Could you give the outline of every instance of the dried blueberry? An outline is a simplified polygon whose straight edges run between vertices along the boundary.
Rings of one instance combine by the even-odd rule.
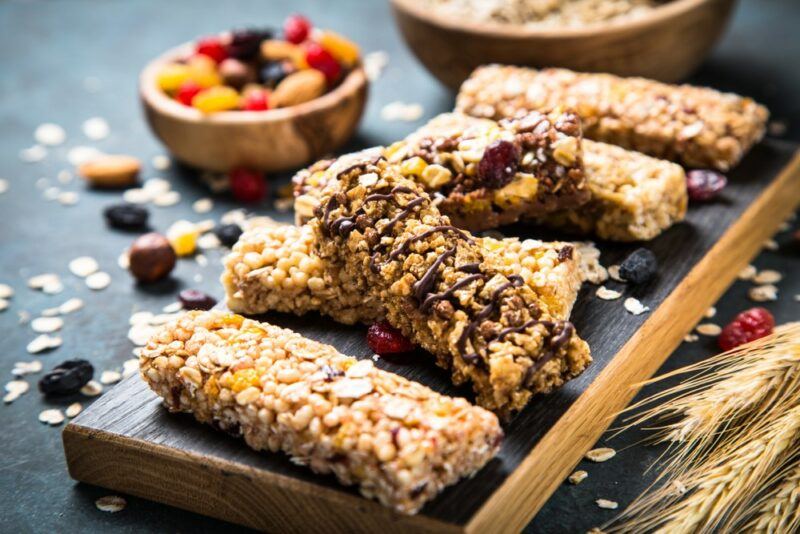
[[[259,71],[259,82],[269,87],[274,88],[285,78],[291,73],[291,70],[285,63],[278,61],[265,64]]]
[[[144,228],[147,224],[149,213],[146,208],[131,204],[117,204],[106,207],[103,213],[106,220],[109,225],[115,228],[129,230]]]
[[[647,282],[655,276],[658,268],[658,264],[655,256],[652,251],[645,248],[639,248],[629,255],[620,265],[619,274],[622,279],[634,284],[641,284]]]
[[[687,173],[687,190],[689,198],[693,201],[707,201],[716,197],[727,185],[727,178],[723,175],[717,172],[709,170],[692,170]]]
[[[236,224],[225,224],[215,228],[214,233],[223,245],[230,248],[236,243],[243,232],[242,228]]]
[[[487,146],[481,159],[478,165],[478,175],[482,182],[485,186],[494,189],[500,188],[509,183],[517,171],[520,154],[519,148],[513,143],[503,140],[497,140]]]
[[[185,310],[210,310],[217,302],[214,298],[198,290],[192,289],[188,289],[180,292],[178,297]]]
[[[38,384],[39,390],[45,394],[59,394],[59,395],[76,393],[87,383],[92,379],[94,371],[93,367],[88,361],[80,359],[67,360],[42,377]]]
[[[272,37],[273,31],[269,29],[240,29],[232,31],[231,41],[228,46],[228,56],[241,60],[251,60],[258,54],[261,42]]]

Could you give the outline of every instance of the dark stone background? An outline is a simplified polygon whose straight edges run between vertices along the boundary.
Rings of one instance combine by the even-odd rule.
[[[10,0],[0,3],[0,177],[10,180],[11,190],[0,197],[0,281],[17,289],[9,310],[0,313],[0,369],[9,381],[14,361],[29,360],[24,346],[35,336],[28,326],[18,326],[18,311],[34,314],[76,295],[85,300],[86,308],[65,318],[62,347],[41,357],[46,369],[73,356],[90,359],[99,370],[119,368],[131,347],[126,337],[128,315],[137,310],[160,310],[181,287],[198,287],[220,298],[218,253],[208,253],[209,266],[202,268],[192,261],[181,261],[172,281],[146,291],[136,287],[128,275],[116,265],[117,257],[133,236],[107,230],[100,215],[103,206],[118,200],[118,193],[89,192],[77,180],[61,188],[79,192],[80,203],[70,208],[43,199],[34,182],[44,176],[56,186],[55,174],[70,167],[65,158],[68,147],[90,144],[108,152],[130,153],[146,160],[145,177],[168,176],[184,198],[178,206],[152,209],[152,228],[163,231],[177,218],[201,219],[191,211],[191,201],[209,195],[192,171],[175,167],[162,173],[149,166],[150,157],[163,152],[144,124],[137,100],[136,79],[139,68],[162,50],[199,35],[238,26],[278,23],[291,11],[307,12],[320,26],[336,29],[358,41],[365,51],[386,50],[390,57],[389,66],[373,88],[370,102],[355,146],[382,143],[400,138],[428,118],[452,107],[453,96],[430,77],[406,50],[393,24],[386,3],[378,1],[260,1],[210,2],[141,0],[132,2],[85,0],[51,2]],[[40,424],[35,418],[49,404],[34,390],[0,410],[0,532],[147,531],[183,531],[206,532],[234,528],[228,524],[132,497],[125,511],[112,515],[97,511],[93,500],[110,492],[70,481],[64,466],[59,429]],[[785,137],[800,141],[800,77],[798,73],[800,4],[794,0],[743,1],[726,36],[692,81],[752,96],[770,107],[774,118],[786,125]],[[562,485],[525,531],[530,532],[583,532],[612,518],[613,512],[596,508],[596,498],[616,500],[623,507],[652,480],[645,471],[661,451],[657,447],[634,446],[645,434],[633,430],[605,443],[619,450],[617,457],[604,464],[580,465],[591,474],[580,486]],[[800,304],[792,297],[800,292],[800,250],[786,231],[776,236],[781,248],[762,253],[754,264],[784,272],[779,301],[766,304],[780,323],[800,318]],[[66,128],[69,139],[39,164],[22,163],[17,152],[33,144],[32,131],[42,122],[55,122]],[[95,257],[114,280],[106,291],[92,292],[66,270],[69,259],[86,254]],[[382,105],[395,100],[423,103],[426,113],[419,123],[386,123],[378,117]],[[737,281],[720,301],[715,322],[723,324],[752,303],[745,296],[750,284]],[[714,342],[703,339],[680,347],[661,371],[673,369],[714,353]],[[44,272],[59,272],[66,288],[59,296],[48,296],[25,288],[26,278]],[[107,118],[113,134],[101,142],[90,142],[80,132],[80,123],[92,116]],[[236,205],[224,196],[215,199],[215,210],[207,216],[216,218]],[[83,85],[87,76],[100,79],[100,90],[91,94]],[[72,399],[54,404],[66,407]]]

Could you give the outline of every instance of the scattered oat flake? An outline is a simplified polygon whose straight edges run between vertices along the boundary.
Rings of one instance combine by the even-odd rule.
[[[209,198],[202,198],[195,201],[192,205],[192,209],[198,214],[202,214],[210,212],[213,208],[213,201]]]
[[[123,362],[123,370],[122,374],[123,378],[126,378],[133,375],[137,373],[139,369],[139,361],[136,357]]]
[[[50,336],[46,334],[41,334],[27,344],[26,350],[30,353],[34,354],[59,347],[62,343],[62,339],[59,337]]]
[[[616,451],[614,449],[606,447],[589,450],[584,456],[589,460],[598,463],[604,462],[612,458],[616,455]]]
[[[787,231],[792,228],[791,227],[791,223],[788,221],[784,221],[784,222],[780,224],[778,228],[778,232],[783,232]]]
[[[71,191],[65,191],[58,194],[57,201],[64,206],[71,206],[77,204],[79,200],[79,196],[78,193]]]
[[[769,284],[761,285],[750,288],[748,292],[748,298],[756,302],[764,302],[777,300],[777,295],[778,289],[775,285]]]
[[[712,323],[704,323],[697,326],[696,329],[697,332],[705,336],[717,336],[721,333],[722,329],[719,325]]]
[[[131,188],[124,191],[123,196],[123,201],[134,204],[144,204],[149,202],[153,199],[151,193],[142,188]]]
[[[0,299],[0,312],[5,311],[9,306],[10,305],[8,300],[1,298]]]
[[[691,333],[689,333],[684,336],[684,342],[695,342],[699,340],[699,336],[695,334]]]
[[[752,265],[747,265],[738,275],[739,280],[750,280],[757,275],[757,271],[756,267]]]
[[[119,496],[112,495],[102,497],[96,500],[95,504],[98,510],[110,513],[114,513],[122,511],[126,507],[127,503],[125,499]]]
[[[48,146],[56,146],[62,144],[66,139],[66,131],[60,126],[53,123],[45,123],[38,126],[34,132],[34,138],[38,144]]]
[[[625,283],[626,281],[619,275],[620,266],[615,264],[608,267],[607,270],[609,277],[613,280],[618,282]]]
[[[167,207],[172,206],[176,204],[181,201],[181,196],[179,192],[170,190],[165,192],[158,195],[153,198],[153,204],[158,207]]]
[[[583,470],[577,470],[568,477],[569,482],[573,484],[573,485],[577,485],[588,477],[588,473]]]
[[[384,106],[381,110],[381,118],[386,121],[392,122],[397,121],[413,122],[419,120],[422,116],[424,112],[423,107],[417,103],[405,103],[401,101],[395,101]]]
[[[601,498],[596,500],[597,506],[604,509],[608,509],[613,510],[618,508],[618,504],[617,502]]]
[[[387,52],[383,51],[374,51],[365,55],[363,59],[363,66],[368,80],[373,81],[377,80],[381,75],[389,60],[389,56]]]
[[[779,249],[779,245],[774,239],[770,239],[764,242],[763,248],[770,251],[775,251]]]
[[[597,297],[604,300],[614,300],[619,298],[623,295],[618,291],[606,288],[605,286],[602,286],[597,289],[596,294]]]
[[[100,383],[106,385],[114,384],[120,381],[122,377],[121,373],[114,371],[103,371],[100,377]]]
[[[42,161],[46,157],[47,153],[47,149],[40,145],[34,145],[19,152],[19,156],[22,161],[29,163],[33,163]]]
[[[157,155],[152,158],[151,163],[153,167],[157,170],[162,171],[167,169],[171,166],[171,161],[169,157],[165,155]]]
[[[642,304],[638,299],[632,297],[628,297],[624,302],[624,306],[626,310],[630,313],[634,315],[639,315],[649,311],[649,307]]]
[[[65,184],[67,184],[71,182],[73,178],[73,174],[70,171],[66,170],[61,170],[57,175],[57,179],[60,183]]]
[[[124,270],[128,270],[130,263],[129,258],[129,254],[128,250],[124,250],[117,259],[117,263],[120,268]]]
[[[87,256],[81,256],[70,261],[69,266],[70,272],[79,277],[84,278],[96,272],[100,268],[97,262],[94,258]]]
[[[85,136],[90,139],[95,141],[104,139],[108,137],[110,133],[110,127],[107,121],[101,117],[93,117],[83,122],[82,126],[82,130]]]
[[[709,307],[705,314],[705,318],[712,318],[716,315],[717,311],[715,307],[711,306],[712,307]]]
[[[40,373],[43,367],[40,360],[34,360],[29,362],[23,361],[15,362],[12,372],[13,376],[24,376],[30,374]]]
[[[43,317],[54,317],[60,314],[59,309],[58,307],[54,307],[52,308],[47,308],[41,311],[40,315]]]
[[[153,319],[154,315],[152,312],[146,311],[140,311],[132,314],[129,319],[129,325],[145,324],[149,324],[152,319]]]
[[[110,275],[108,273],[101,271],[89,275],[85,281],[87,287],[93,290],[102,290],[109,286],[111,279]]]
[[[171,186],[170,182],[163,178],[158,177],[154,177],[146,180],[143,184],[143,189],[148,192],[153,196],[165,193],[171,190]]]
[[[24,381],[20,380],[14,380],[5,384],[5,388],[6,394],[3,399],[5,403],[10,403],[29,391],[30,387],[28,383]]]
[[[0,194],[6,193],[7,192],[9,188],[9,184],[8,180],[4,179],[0,179]]]
[[[162,310],[163,313],[177,313],[183,309],[183,305],[180,301],[176,301],[163,307]]]
[[[76,146],[69,150],[67,154],[67,161],[74,166],[78,166],[89,161],[96,159],[104,154],[103,152],[96,148],[88,146]]]
[[[63,320],[59,317],[37,317],[31,321],[31,327],[35,332],[43,334],[52,333],[60,330],[63,326]]]
[[[197,246],[202,249],[207,250],[215,249],[220,247],[221,243],[219,239],[215,234],[211,233],[205,233],[198,238],[197,242]]]
[[[57,274],[49,273],[39,274],[28,279],[27,284],[32,289],[43,289],[47,286],[56,283],[60,283],[60,279]]]
[[[155,332],[155,328],[147,324],[138,323],[140,324],[135,324],[128,330],[128,338],[135,346],[142,346],[146,345],[150,338]]]
[[[781,281],[783,277],[781,273],[776,270],[768,270],[759,271],[756,275],[752,280],[755,284],[773,284]]]
[[[60,409],[49,409],[43,411],[39,414],[38,418],[40,422],[48,424],[52,426],[57,426],[64,422],[65,418],[63,414]]]
[[[199,266],[204,267],[208,265],[208,260],[206,256],[202,254],[196,254],[194,260],[195,258],[195,260]]]
[[[97,396],[101,394],[103,390],[103,386],[98,382],[94,380],[90,380],[89,382],[80,389],[80,393],[86,396],[92,397]]]
[[[794,294],[794,300],[798,302],[800,302],[800,294],[796,294],[795,296]]]
[[[61,191],[58,187],[49,187],[43,191],[43,198],[49,201],[56,200],[60,197]]]
[[[9,285],[5,284],[0,284],[0,298],[4,298],[7,299],[13,297],[14,293],[14,292],[13,288]]]
[[[58,312],[63,315],[69,314],[79,310],[83,307],[84,303],[80,298],[71,298],[66,301],[58,307]]]
[[[73,418],[77,416],[82,410],[82,406],[80,402],[76,402],[69,405],[65,410],[65,415],[69,418]]]

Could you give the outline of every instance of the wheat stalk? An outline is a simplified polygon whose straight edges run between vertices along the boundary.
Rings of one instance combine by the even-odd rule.
[[[759,501],[760,505],[749,521],[742,530],[747,532],[760,533],[800,532],[800,457],[795,457],[794,461],[780,474],[780,481]]]

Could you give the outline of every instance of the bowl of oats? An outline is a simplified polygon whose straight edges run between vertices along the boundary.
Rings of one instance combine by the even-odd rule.
[[[639,76],[670,82],[684,78],[702,62],[723,32],[736,4],[734,0],[391,0],[395,19],[408,45],[425,67],[444,84],[454,89],[478,66],[489,63],[498,63],[539,67],[561,67],[579,71],[607,72],[624,76]]]

